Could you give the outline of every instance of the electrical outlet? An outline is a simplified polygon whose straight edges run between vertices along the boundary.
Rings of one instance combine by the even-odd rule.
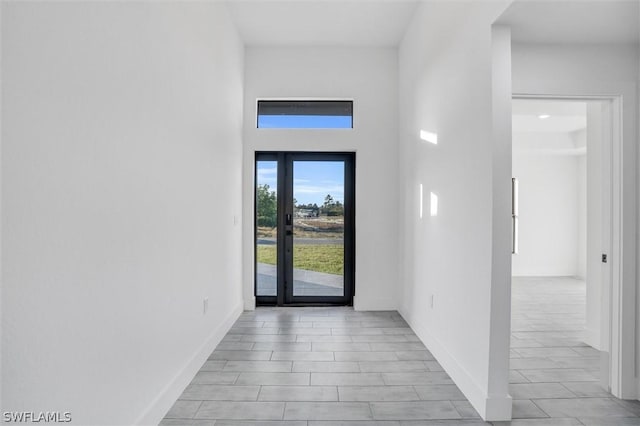
[[[205,297],[203,300],[203,315],[205,315],[207,313],[208,309],[208,305],[209,301],[208,297]]]
[[[432,294],[430,298],[430,306],[432,310],[434,307],[434,295]]]

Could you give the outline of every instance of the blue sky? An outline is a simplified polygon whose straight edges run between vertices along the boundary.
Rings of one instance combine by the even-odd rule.
[[[348,116],[294,115],[258,115],[258,128],[305,128],[314,129],[337,128],[352,128],[352,116]]]
[[[294,163],[294,196],[299,204],[313,204],[322,205],[327,194],[331,195],[335,201],[344,202],[344,162],[338,161],[298,161]],[[277,181],[277,163],[274,161],[259,161],[257,169],[257,184],[268,184],[272,190],[276,191]]]

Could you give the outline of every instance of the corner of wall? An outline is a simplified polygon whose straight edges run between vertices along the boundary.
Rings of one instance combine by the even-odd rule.
[[[135,423],[137,425],[157,425],[162,419],[190,382],[198,371],[238,318],[242,312],[242,303],[238,303],[231,311],[224,320],[211,334],[205,342],[175,376],[171,381],[158,395]]]
[[[409,324],[416,334],[425,345],[455,383],[476,410],[485,421],[506,421],[511,420],[512,410],[512,398],[509,394],[495,395],[487,394],[475,381],[471,375],[445,347],[445,346],[429,333],[426,328],[407,317],[401,312],[404,318]]]
[[[256,309],[256,301],[255,297],[250,297],[252,298],[245,298],[243,304],[245,312],[246,311],[252,311]]]
[[[381,311],[398,310],[398,307],[394,300],[389,298],[383,298],[369,297],[365,298],[361,296],[355,295],[353,298],[353,304],[354,310],[359,311]]]

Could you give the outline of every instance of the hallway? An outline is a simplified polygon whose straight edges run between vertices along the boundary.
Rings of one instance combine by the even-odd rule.
[[[586,290],[584,281],[571,277],[514,277],[512,283],[512,318],[510,380],[510,394],[513,399],[513,418],[526,420],[515,421],[511,424],[563,426],[568,425],[608,426],[629,425],[640,425],[640,403],[636,401],[625,401],[617,399],[603,389],[598,382],[600,371],[600,353],[582,341],[586,323],[585,316]]]
[[[487,425],[397,312],[357,312],[350,308],[259,308],[253,312],[244,312],[163,420],[162,425],[326,426],[375,424],[387,426]],[[598,353],[580,341],[584,326],[585,287],[583,281],[570,278],[513,278],[513,295],[510,391],[513,401],[513,422],[494,422],[493,425],[600,426],[640,425],[640,402],[616,400],[598,386],[599,362]]]
[[[360,424],[398,425],[401,420],[477,419],[460,424],[469,425],[484,424],[462,394],[397,312],[359,312],[346,308],[260,308],[242,315],[163,420],[162,425],[212,425],[217,418],[215,425],[268,425],[313,426],[344,425],[343,421],[356,421]],[[254,423],[245,421],[277,421]]]

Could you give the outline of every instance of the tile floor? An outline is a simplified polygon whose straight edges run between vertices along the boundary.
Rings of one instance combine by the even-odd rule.
[[[622,401],[614,398],[599,385],[600,365],[600,353],[582,342],[585,324],[585,283],[579,279],[564,277],[525,278],[514,278],[512,284],[512,333],[511,338],[510,393],[513,399],[513,422],[494,422],[494,425],[560,426],[569,425],[605,426],[640,425],[640,403],[636,401]]]
[[[161,425],[270,426],[353,426],[357,425],[400,426],[421,426],[487,425],[397,312],[356,312],[349,308],[260,308],[242,315],[162,421]],[[502,426],[538,425],[545,426],[581,425],[596,426],[640,425],[640,403],[616,400],[597,386],[598,353],[580,342],[584,321],[584,283],[571,279],[545,279],[514,279],[513,302],[511,393],[514,399],[514,421],[493,423]]]

